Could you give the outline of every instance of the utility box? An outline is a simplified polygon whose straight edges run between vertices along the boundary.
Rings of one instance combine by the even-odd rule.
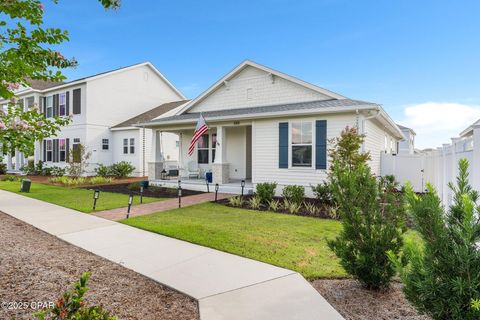
[[[20,192],[24,192],[28,193],[30,190],[31,184],[31,180],[27,179],[23,179],[21,182],[21,187]]]

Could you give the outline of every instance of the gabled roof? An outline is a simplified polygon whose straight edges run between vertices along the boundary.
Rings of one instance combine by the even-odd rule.
[[[186,103],[189,100],[182,100],[180,101],[176,101],[163,104],[141,114],[131,118],[110,128],[116,128],[120,128],[131,127],[136,125],[142,123],[148,122],[181,105]]]
[[[245,60],[240,64],[215,83],[205,91],[196,98],[191,101],[180,110],[177,114],[182,114],[186,112],[190,109],[195,105],[204,99],[223,85],[227,81],[231,79],[245,68],[250,66],[264,71],[275,76],[288,80],[299,85],[303,86],[312,90],[328,96],[334,99],[345,99],[347,98],[338,94],[328,90],[317,86],[302,80],[278,71],[257,63],[249,60]]]
[[[416,132],[411,128],[401,125],[397,123],[397,126],[402,130],[407,130],[411,131],[415,136],[416,134]]]
[[[29,83],[30,87],[31,88],[37,90],[43,90],[58,86],[63,84],[63,82],[57,82],[41,80],[29,79],[25,80]]]
[[[151,68],[155,73],[158,76],[172,89],[178,94],[181,98],[186,99],[184,95],[168,81],[153,64],[147,61],[147,62],[138,63],[132,65],[111,70],[99,73],[89,76],[76,79],[71,81],[55,83],[51,82],[48,86],[45,81],[45,84],[41,84],[38,80],[29,80],[30,83],[34,84],[39,87],[37,88],[33,85],[25,90],[17,93],[21,94],[31,89],[41,92],[47,92],[51,90],[56,90],[65,87],[101,78],[115,73],[124,71],[142,66],[147,66]]]
[[[380,108],[380,105],[363,101],[347,99],[333,99],[329,100],[322,100],[307,102],[284,104],[256,107],[220,110],[201,112],[206,121],[224,118],[232,119],[239,118],[258,118],[263,116],[278,115],[282,115],[291,116],[293,112],[294,114],[306,113],[311,113],[320,112],[328,110],[333,110],[333,112],[338,112],[347,111],[346,107],[363,108]],[[169,116],[156,119],[149,122],[146,126],[155,126],[156,124],[171,123],[194,122],[198,120],[200,113],[194,112],[191,112],[178,115]]]

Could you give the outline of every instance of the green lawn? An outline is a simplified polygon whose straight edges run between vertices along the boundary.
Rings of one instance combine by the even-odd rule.
[[[326,239],[332,239],[341,231],[341,226],[338,221],[264,212],[234,208],[212,203],[206,203],[198,205],[129,219],[121,221],[129,225],[198,244],[298,271],[308,278],[333,277],[345,277],[346,274],[339,264],[336,257],[327,246]]]
[[[17,193],[29,197],[55,204],[80,211],[88,213],[92,212],[93,202],[93,191],[84,189],[62,187],[32,182],[30,193],[19,193],[20,182],[0,181],[0,189]],[[101,192],[97,204],[96,211],[100,211],[114,208],[125,207],[128,205],[128,195],[115,193]],[[163,199],[144,197],[142,202],[147,203],[163,200]],[[139,196],[134,196],[134,204],[139,204]]]

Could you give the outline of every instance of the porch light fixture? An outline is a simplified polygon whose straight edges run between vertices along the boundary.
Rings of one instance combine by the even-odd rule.
[[[93,210],[97,209],[96,208],[96,204],[99,197],[100,191],[99,189],[95,189],[94,191],[93,198],[94,202],[93,203]]]
[[[128,203],[127,214],[126,218],[128,219],[130,214],[131,208],[133,201],[133,194],[130,194],[129,196]]]
[[[218,191],[219,189],[219,185],[217,182],[215,185],[215,202],[217,202]]]

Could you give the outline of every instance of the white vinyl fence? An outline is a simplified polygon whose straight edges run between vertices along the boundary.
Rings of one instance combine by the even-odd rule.
[[[458,161],[463,158],[469,160],[469,179],[473,188],[480,191],[480,129],[475,129],[473,136],[465,138],[453,138],[451,144],[445,144],[441,147],[424,153],[411,155],[407,154],[400,154],[396,155],[388,154],[382,154],[381,159],[381,176],[394,175],[403,186],[408,180],[412,185],[415,191],[420,192],[424,191],[427,183],[433,184],[444,204],[447,205],[451,203],[452,197],[451,191],[448,187],[449,181],[454,183],[458,173]],[[476,144],[477,148],[473,148]]]

